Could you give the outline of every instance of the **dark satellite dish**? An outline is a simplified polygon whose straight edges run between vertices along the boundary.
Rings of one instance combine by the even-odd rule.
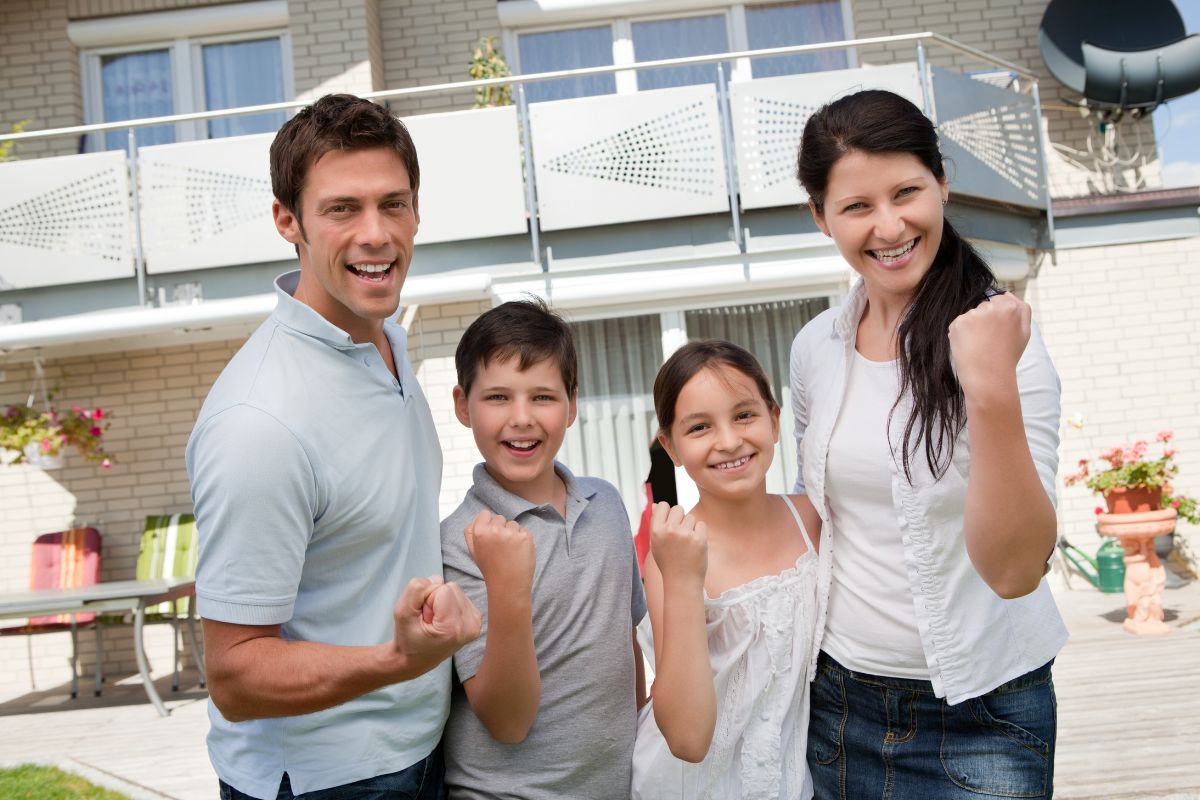
[[[1181,17],[1171,0],[1051,0],[1040,25],[1040,47],[1043,59],[1052,75],[1070,89],[1082,95],[1089,106],[1101,111],[1146,113],[1165,101],[1200,89],[1200,35],[1188,36]]]

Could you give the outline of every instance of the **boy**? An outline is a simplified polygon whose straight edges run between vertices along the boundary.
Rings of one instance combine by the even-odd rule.
[[[483,457],[462,505],[441,524],[445,579],[456,582],[482,611],[484,635],[455,654],[456,683],[444,739],[447,789],[451,798],[602,799],[629,797],[637,709],[642,703],[641,655],[631,634],[646,610],[627,514],[617,491],[603,480],[575,477],[554,459],[576,414],[577,366],[571,328],[540,301],[508,302],[481,315],[465,332],[456,351],[455,413],[470,430]]]

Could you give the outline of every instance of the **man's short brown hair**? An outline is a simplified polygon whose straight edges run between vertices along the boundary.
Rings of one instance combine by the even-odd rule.
[[[270,148],[270,163],[272,187],[276,199],[299,219],[300,215],[300,197],[309,167],[330,150],[349,151],[376,148],[389,148],[395,151],[406,168],[414,197],[419,187],[419,166],[415,147],[405,126],[386,109],[370,101],[349,94],[330,94],[303,108],[280,128]]]

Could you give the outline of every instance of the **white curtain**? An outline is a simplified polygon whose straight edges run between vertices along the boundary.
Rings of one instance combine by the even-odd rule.
[[[796,452],[788,375],[791,342],[804,324],[829,307],[828,299],[821,298],[703,309],[685,313],[688,340],[713,338],[731,341],[745,348],[754,354],[766,372],[781,408],[780,442],[768,475],[768,491],[775,493],[789,492],[794,485],[796,474]]]
[[[109,122],[169,115],[174,113],[170,51],[164,49],[103,56],[100,63],[102,88],[103,120]],[[136,129],[136,139],[139,146],[172,143],[176,139],[173,125]],[[105,150],[123,149],[127,148],[127,133],[123,130],[105,132]]]
[[[577,475],[603,478],[616,486],[626,506],[631,526],[635,528],[645,502],[644,484],[650,468],[649,445],[657,430],[652,397],[653,381],[663,360],[659,316],[647,315],[585,322],[573,324],[579,361],[579,394],[577,420],[567,433],[559,458]]]
[[[801,1],[767,5],[746,5],[746,21],[748,44],[751,49],[759,49],[842,40],[846,38],[843,24],[841,0],[799,0]],[[754,78],[843,69],[849,67],[845,49],[753,60],[752,73]]]
[[[723,53],[729,50],[724,14],[632,23],[632,33],[635,61],[646,61]],[[638,70],[637,77],[639,90],[645,90],[711,83],[716,81],[716,65],[704,64],[649,70]]]
[[[279,102],[285,100],[280,38],[274,38],[207,45],[202,48],[206,111]],[[282,125],[286,118],[284,111],[265,114],[213,120],[208,121],[208,137],[212,138],[272,132]]]
[[[518,47],[521,73],[525,74],[613,65],[613,42],[611,25],[593,27],[524,34],[518,36]],[[565,99],[616,93],[615,77],[611,74],[546,81],[525,84],[526,98],[530,102]]]

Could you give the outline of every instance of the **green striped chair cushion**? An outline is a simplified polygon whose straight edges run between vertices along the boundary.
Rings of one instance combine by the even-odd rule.
[[[136,578],[140,580],[176,577],[190,577],[195,575],[198,552],[198,541],[194,515],[189,513],[147,517],[136,567]],[[187,616],[190,599],[185,597],[147,608],[147,613],[162,616]]]

